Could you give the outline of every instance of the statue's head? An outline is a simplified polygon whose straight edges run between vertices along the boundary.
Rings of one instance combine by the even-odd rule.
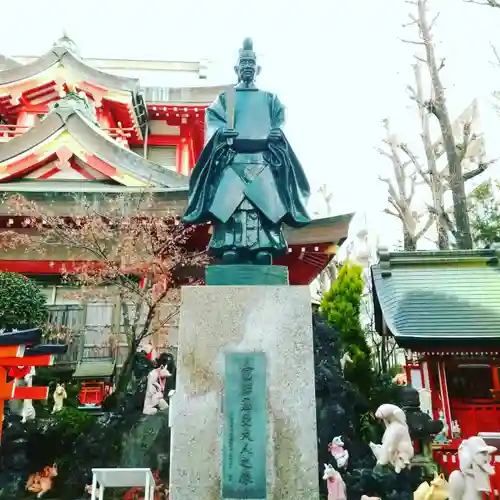
[[[382,420],[385,424],[387,426],[395,422],[406,425],[406,416],[403,410],[397,406],[392,404],[383,404],[375,411],[375,417],[380,420]]]
[[[245,38],[242,48],[240,49],[237,64],[234,69],[238,77],[238,82],[243,82],[249,85],[249,84],[253,83],[256,77],[260,73],[260,68],[257,64],[257,60],[255,52],[253,50],[253,41],[249,38]]]
[[[337,472],[335,468],[330,464],[324,464],[324,473],[323,478],[324,480],[328,480],[330,478],[335,478],[337,474]]]
[[[50,478],[58,476],[58,471],[57,464],[55,463],[51,466],[45,466],[41,474],[42,477]]]
[[[171,376],[171,374],[167,368],[165,366],[161,365],[157,370],[158,376],[159,378],[163,379]]]
[[[64,384],[58,384],[56,385],[55,394],[59,395],[59,396],[64,394],[65,391]]]
[[[491,455],[497,451],[497,448],[486,444],[482,438],[478,436],[474,436],[462,441],[458,451],[460,467],[463,471],[471,468],[474,464],[482,468],[490,464],[491,459]]]
[[[342,436],[337,436],[332,439],[331,444],[334,445],[342,447],[344,446],[344,442],[343,441]]]

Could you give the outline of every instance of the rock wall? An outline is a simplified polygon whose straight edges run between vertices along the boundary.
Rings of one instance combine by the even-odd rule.
[[[29,474],[40,471],[45,465],[57,463],[59,471],[50,496],[58,498],[73,498],[88,497],[84,492],[85,485],[91,483],[91,468],[96,467],[148,467],[159,472],[159,478],[168,483],[170,436],[168,424],[168,410],[146,418],[142,413],[147,374],[155,366],[142,354],[137,354],[134,363],[133,375],[123,396],[119,400],[112,398],[104,404],[107,410],[102,416],[94,417],[74,408],[68,408],[59,414],[45,418],[37,418],[34,422],[22,425],[18,416],[6,414],[2,444],[0,448],[0,500],[12,500],[21,498]],[[166,394],[174,385],[175,369],[173,358],[168,354],[159,361],[167,365],[174,375],[167,385]],[[82,430],[76,438],[66,433],[78,427]]]
[[[41,418],[27,425],[20,424],[20,418],[6,411],[2,444],[0,448],[0,500],[17,500],[25,496],[24,487],[30,473],[39,471],[46,465],[56,462],[60,469],[50,496],[57,498],[89,498],[84,492],[85,485],[91,482],[91,467],[149,467],[159,472],[160,479],[167,485],[169,477],[170,431],[168,424],[168,411],[151,416],[143,416],[142,411],[147,375],[154,365],[143,355],[138,353],[134,361],[133,375],[123,396],[118,400],[112,396],[104,403],[105,414],[93,418],[73,408],[65,414]],[[385,500],[409,500],[413,498],[413,492],[423,479],[421,470],[413,468],[398,475],[389,469],[375,467],[375,460],[359,427],[359,412],[366,408],[366,403],[354,386],[344,379],[340,363],[341,347],[338,332],[329,327],[321,316],[315,315],[313,321],[315,360],[315,380],[319,475],[318,479],[322,496],[326,499],[326,483],[322,480],[323,464],[330,463],[336,467],[335,460],[328,451],[328,443],[336,436],[341,436],[350,455],[347,470],[341,472],[347,486],[348,500],[359,500],[362,494],[381,497]],[[167,356],[160,360],[174,375],[169,379],[165,393],[175,387],[175,369],[173,357]],[[416,438],[421,439],[424,424],[435,432],[438,426],[418,420],[415,426]],[[77,427],[82,429],[76,439],[66,432]],[[411,407],[407,389],[403,394],[407,405]],[[385,402],[402,405],[396,398]],[[371,438],[378,443],[382,433]],[[416,418],[415,410],[408,423]]]
[[[359,500],[363,494],[380,497],[386,500],[413,500],[413,492],[424,479],[422,471],[418,468],[407,469],[396,475],[391,468],[375,467],[375,459],[359,426],[359,414],[368,410],[368,405],[354,385],[344,379],[340,362],[342,354],[339,333],[331,327],[321,315],[315,314],[313,320],[313,330],[315,346],[315,366],[318,442],[318,461],[320,468],[320,484],[321,494],[326,498],[326,483],[322,478],[325,463],[337,467],[335,459],[328,450],[328,445],[334,437],[341,436],[349,453],[349,461],[346,470],[340,471],[347,487],[347,500]],[[382,391],[388,399],[380,402],[401,405],[399,389],[388,387],[382,379],[379,388],[374,388]],[[384,429],[380,426],[370,437],[375,442],[380,442]]]

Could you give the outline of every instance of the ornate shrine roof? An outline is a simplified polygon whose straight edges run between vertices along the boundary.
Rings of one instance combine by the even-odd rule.
[[[81,180],[103,177],[125,186],[187,188],[187,178],[149,161],[135,153],[112,138],[99,127],[85,98],[71,93],[55,103],[49,114],[30,129],[0,146],[0,183],[21,177],[55,160],[51,167],[61,170],[65,168],[69,170],[76,166],[69,161],[74,158],[80,163],[75,170],[82,173]]]
[[[58,99],[60,91],[72,91],[77,89],[92,97],[97,106],[101,106],[104,98],[113,110],[113,114],[117,121],[121,121],[125,127],[133,127],[135,136],[142,137],[147,117],[147,111],[139,85],[139,79],[120,76],[102,71],[89,66],[80,56],[75,43],[65,35],[56,41],[50,50],[34,60],[24,64],[4,56],[0,56],[0,112],[7,123],[15,124],[18,116],[26,107],[37,107],[42,110],[51,102]]]
[[[499,251],[490,250],[451,251],[389,252],[383,250],[379,252],[379,263],[371,267],[374,294],[376,331],[383,334],[383,321],[394,336],[399,346],[419,351],[427,351],[432,348],[491,347],[500,346],[500,282]]]
[[[16,68],[22,66],[22,65],[13,59],[3,55],[0,55],[0,71],[2,71]]]
[[[135,93],[139,90],[139,80],[134,78],[124,77],[111,74],[98,70],[88,65],[79,57],[77,48],[73,41],[65,35],[57,40],[52,48],[33,62],[23,65],[15,62],[8,58],[4,58],[15,63],[1,69],[5,69],[0,74],[0,87],[29,79],[38,75],[58,64],[68,72],[76,76],[79,80],[91,82],[96,85],[111,89]]]

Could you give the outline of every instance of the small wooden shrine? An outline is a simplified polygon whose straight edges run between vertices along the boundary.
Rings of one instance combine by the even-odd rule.
[[[390,252],[379,251],[379,263],[372,267],[376,328],[381,335],[394,337],[398,346],[405,351],[407,381],[426,396],[428,411],[444,422],[445,428],[436,441],[435,448],[454,450],[463,438],[468,438],[482,432],[500,432],[500,270],[498,249],[464,251]]]

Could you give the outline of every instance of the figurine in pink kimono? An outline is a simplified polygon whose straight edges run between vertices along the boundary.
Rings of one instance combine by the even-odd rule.
[[[323,479],[327,481],[328,500],[346,500],[346,486],[339,472],[330,464],[324,464],[325,469]]]
[[[347,467],[349,456],[349,452],[344,447],[344,443],[341,436],[335,436],[331,442],[328,446],[329,451],[336,460],[338,469],[343,469]]]
[[[147,378],[147,387],[144,401],[143,414],[148,415],[153,415],[160,411],[166,410],[169,406],[164,397],[164,393],[167,377],[170,377],[171,375],[167,368],[162,365],[158,368],[151,370]]]

